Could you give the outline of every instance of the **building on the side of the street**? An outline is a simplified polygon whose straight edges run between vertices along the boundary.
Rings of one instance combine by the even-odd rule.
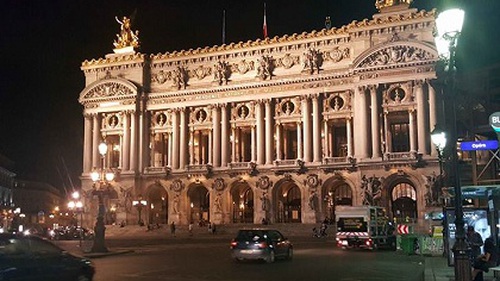
[[[15,205],[13,199],[13,189],[15,181],[16,174],[10,170],[14,163],[6,157],[0,154],[0,231],[6,231],[10,226],[14,215],[13,213]]]
[[[62,221],[66,221],[69,219],[65,218],[59,219],[59,216],[68,216],[71,214],[54,213],[58,208],[62,208],[63,201],[63,197],[60,191],[52,185],[45,183],[33,181],[17,179],[14,186],[13,199],[16,209],[19,208],[18,210],[19,214],[16,215],[18,221],[16,223],[25,227],[38,226],[52,227],[53,224]]]
[[[376,1],[379,12],[370,19],[356,21],[341,27],[252,41],[151,55],[135,52],[133,44],[103,58],[84,61],[81,66],[86,82],[78,100],[84,107],[84,138],[82,184],[85,195],[88,224],[97,212],[96,186],[91,179],[91,171],[109,169],[115,171],[116,179],[108,184],[103,201],[107,211],[106,222],[136,223],[140,209],[147,222],[187,224],[204,220],[219,224],[242,223],[313,223],[333,218],[336,205],[378,205],[386,207],[390,218],[424,224],[424,213],[442,207],[437,150],[430,141],[430,134],[442,115],[441,88],[436,70],[439,59],[434,41],[435,13],[411,8],[408,1]],[[104,140],[109,152],[102,158],[97,147]],[[141,200],[146,200],[146,206],[135,204]]]

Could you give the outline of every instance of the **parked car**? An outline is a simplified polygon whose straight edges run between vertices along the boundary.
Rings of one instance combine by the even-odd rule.
[[[37,236],[2,233],[0,236],[0,280],[19,281],[41,281],[50,280],[73,281],[92,281],[95,271],[94,266],[90,260],[72,255],[45,239]]]
[[[50,231],[50,238],[54,240],[77,240],[81,239],[86,240],[93,239],[94,235],[93,231],[89,229],[80,227],[81,226],[71,226],[69,227],[61,227],[54,229]]]
[[[292,259],[293,255],[293,244],[277,230],[269,229],[244,229],[238,231],[237,235],[231,242],[231,256],[235,261],[248,260],[263,260],[269,263],[273,263],[276,258]]]

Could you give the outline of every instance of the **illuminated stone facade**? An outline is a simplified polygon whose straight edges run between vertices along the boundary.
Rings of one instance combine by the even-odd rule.
[[[387,4],[371,19],[356,21],[342,27],[253,41],[153,55],[132,52],[111,54],[101,59],[84,61],[81,68],[86,76],[86,86],[78,98],[84,109],[85,125],[82,182],[88,200],[95,199],[90,173],[103,165],[116,171],[117,179],[111,183],[105,202],[107,209],[107,223],[126,221],[130,223],[137,222],[137,212],[131,200],[146,199],[149,205],[142,212],[148,222],[185,224],[203,219],[225,224],[246,222],[261,223],[264,218],[273,223],[315,223],[334,216],[334,207],[339,204],[356,205],[369,204],[385,206],[391,217],[422,220],[425,212],[440,206],[440,188],[435,184],[439,169],[436,150],[430,142],[430,132],[440,118],[439,88],[435,84],[438,58],[433,37],[435,13],[408,8],[408,0],[399,5]],[[102,162],[97,146],[104,138],[110,151]],[[94,203],[90,213],[98,212]]]

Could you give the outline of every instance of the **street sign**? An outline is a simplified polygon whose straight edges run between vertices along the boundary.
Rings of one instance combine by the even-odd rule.
[[[409,226],[407,225],[398,225],[397,228],[398,234],[409,234]]]
[[[496,140],[483,140],[483,141],[463,142],[460,145],[461,150],[464,151],[468,151],[487,150],[494,150],[498,149],[498,141]]]
[[[500,112],[496,112],[492,114],[491,114],[489,118],[489,123],[492,128],[498,133],[500,133]]]

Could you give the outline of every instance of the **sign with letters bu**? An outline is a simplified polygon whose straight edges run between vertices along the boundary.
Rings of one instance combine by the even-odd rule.
[[[492,114],[491,114],[489,118],[489,122],[490,126],[494,129],[495,132],[500,133],[500,112],[496,112]]]
[[[484,141],[464,142],[462,142],[460,146],[462,151],[467,151],[486,150],[494,150],[498,149],[498,141],[494,140],[484,140]]]

